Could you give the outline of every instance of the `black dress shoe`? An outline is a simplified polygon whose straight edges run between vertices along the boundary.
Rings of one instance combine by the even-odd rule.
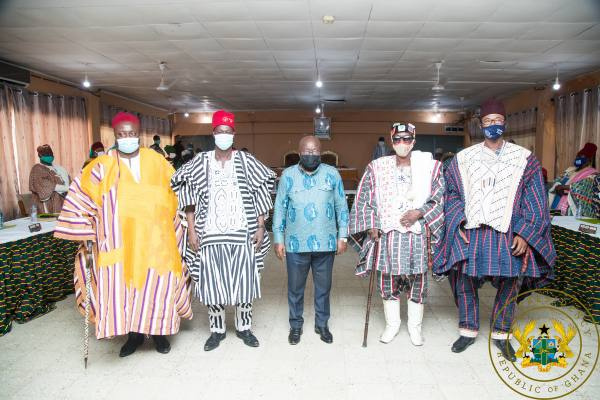
[[[452,352],[456,353],[460,353],[464,351],[467,347],[471,345],[475,342],[475,338],[460,336],[458,340],[456,340],[452,346]]]
[[[239,331],[236,330],[236,336],[241,339],[243,340],[244,344],[245,344],[250,347],[259,347],[259,342],[252,332],[248,329],[249,330]]]
[[[328,343],[332,343],[333,341],[333,337],[331,333],[328,328],[329,327],[316,327],[315,325],[315,332],[320,335],[320,338],[323,342]]]
[[[299,343],[301,338],[302,332],[303,334],[302,328],[291,328],[289,333],[288,340],[289,344],[291,345],[295,345]]]
[[[144,341],[144,335],[140,333],[134,332],[130,332],[128,335],[128,339],[125,343],[120,350],[119,357],[126,357],[134,353],[140,345],[142,345]]]
[[[502,353],[504,358],[509,361],[514,362],[516,361],[516,356],[515,351],[511,344],[509,340],[501,339],[493,339],[494,344]]]
[[[226,335],[226,333],[220,333],[213,332],[210,336],[205,343],[204,348],[205,351],[209,351],[213,350],[218,347],[221,341],[225,339]]]
[[[170,352],[171,348],[170,344],[166,337],[167,336],[159,335],[152,335],[152,338],[155,344],[155,347],[158,352],[162,354],[166,354]]]

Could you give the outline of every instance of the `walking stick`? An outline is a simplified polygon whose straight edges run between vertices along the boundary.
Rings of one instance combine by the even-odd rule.
[[[376,272],[375,263],[374,266],[371,270],[370,274],[371,274],[370,278],[368,294],[367,301],[366,313],[365,322],[364,333],[362,347],[367,347],[367,341],[369,322],[370,312],[375,279]],[[374,253],[377,260],[379,248],[379,238],[375,241],[374,248]]]
[[[433,255],[431,243],[431,231],[428,225],[425,225],[426,232],[427,250],[427,263],[429,270],[433,270]]]
[[[87,369],[89,346],[89,321],[90,317],[91,297],[91,270],[93,263],[93,242],[89,240],[86,243],[86,249],[87,253],[86,256],[85,279],[86,280],[85,285],[86,289],[85,308],[84,335],[83,354],[84,352],[84,369]]]

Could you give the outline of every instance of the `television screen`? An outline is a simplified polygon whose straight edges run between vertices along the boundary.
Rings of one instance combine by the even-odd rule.
[[[331,131],[331,122],[330,118],[326,117],[314,117],[314,134],[317,138],[322,139],[330,139]]]

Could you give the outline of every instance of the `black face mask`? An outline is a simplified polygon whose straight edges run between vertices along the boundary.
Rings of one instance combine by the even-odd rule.
[[[309,171],[313,171],[320,165],[321,161],[321,156],[319,155],[300,155],[300,164],[305,170]]]

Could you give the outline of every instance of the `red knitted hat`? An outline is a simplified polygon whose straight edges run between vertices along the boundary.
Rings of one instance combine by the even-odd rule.
[[[212,126],[213,130],[218,126],[223,125],[228,126],[235,130],[235,117],[233,113],[230,113],[224,110],[218,110],[213,114],[212,121]]]
[[[113,128],[118,124],[122,122],[130,122],[138,125],[141,123],[140,122],[139,118],[135,115],[128,112],[119,111],[113,118],[112,121],[112,126]]]
[[[595,158],[597,147],[595,144],[587,142],[584,146],[577,154],[577,156],[582,155],[588,158],[588,159],[592,159]]]

